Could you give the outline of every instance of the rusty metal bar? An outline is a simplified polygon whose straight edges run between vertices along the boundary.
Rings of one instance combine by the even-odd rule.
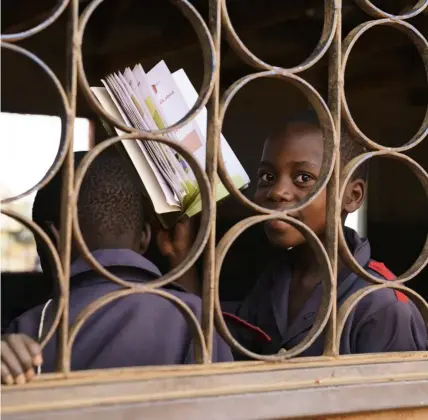
[[[0,38],[1,41],[16,42],[26,39],[31,37],[42,31],[54,23],[61,15],[66,9],[70,2],[70,0],[58,0],[56,6],[54,6],[46,18],[40,23],[32,27],[21,32],[14,33],[10,33],[2,34]]]
[[[210,184],[211,191],[214,198],[216,194],[216,186],[218,181],[217,170],[217,156],[220,145],[219,109],[220,59],[221,31],[221,5],[219,1],[215,0],[210,0],[209,5],[209,25],[214,44],[215,61],[216,63],[214,70],[214,88],[207,106],[208,116],[206,155],[206,171]],[[215,281],[215,265],[216,261],[215,257],[216,239],[216,211],[215,206],[212,213],[210,235],[204,257],[203,284],[203,289],[202,293],[203,301],[202,326],[207,347],[208,355],[210,362],[212,359],[213,334],[214,330],[214,300],[215,288],[219,286]]]
[[[33,186],[22,193],[4,198],[1,200],[1,204],[7,204],[25,197],[46,185],[58,171],[63,163],[72,137],[69,132],[70,126],[68,120],[71,113],[67,94],[64,88],[58,78],[45,62],[32,52],[18,45],[7,42],[1,41],[0,45],[2,49],[11,51],[27,58],[37,65],[39,69],[43,71],[50,80],[58,93],[61,104],[61,133],[60,142],[57,154],[52,164],[46,173],[40,181],[36,182]]]
[[[69,14],[70,12],[69,27],[68,52],[67,56],[69,63],[67,94],[69,100],[70,108],[68,116],[68,123],[70,128],[67,134],[71,136],[68,145],[68,151],[64,163],[62,186],[60,231],[60,256],[63,270],[64,290],[63,296],[65,308],[62,314],[58,331],[57,350],[57,369],[65,373],[69,372],[71,368],[71,355],[68,350],[69,320],[69,293],[70,263],[72,240],[72,212],[71,199],[74,183],[74,161],[73,146],[74,124],[76,113],[77,79],[77,57],[75,45],[78,25],[79,0],[71,0]]]
[[[338,356],[339,350],[336,344],[337,330],[337,286],[338,262],[338,225],[341,221],[340,214],[340,203],[338,199],[340,176],[340,144],[341,122],[340,94],[341,90],[340,76],[341,64],[342,13],[341,15],[342,0],[335,0],[332,6],[337,10],[336,14],[337,18],[334,37],[329,52],[329,93],[328,102],[334,123],[336,140],[334,169],[327,187],[327,212],[326,233],[325,237],[326,243],[326,249],[331,263],[333,274],[332,278],[333,284],[331,299],[332,303],[332,308],[326,331],[324,350],[324,354],[334,356]]]

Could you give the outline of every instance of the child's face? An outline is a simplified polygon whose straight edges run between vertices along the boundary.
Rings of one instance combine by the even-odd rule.
[[[277,210],[284,210],[294,206],[310,192],[321,170],[323,151],[323,135],[321,130],[317,127],[302,123],[295,123],[290,125],[279,136],[266,140],[261,161],[258,172],[258,183],[255,198],[256,203],[266,208]],[[325,188],[320,195],[302,210],[289,214],[304,223],[315,232],[318,236],[322,235],[325,229],[326,217],[326,193]],[[303,235],[296,229],[283,221],[272,220],[265,223],[265,231],[271,243],[275,245],[287,248],[294,247],[305,242]]]

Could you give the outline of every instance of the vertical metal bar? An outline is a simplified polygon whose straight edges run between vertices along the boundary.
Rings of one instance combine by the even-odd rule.
[[[333,5],[337,13],[337,24],[333,41],[329,53],[329,87],[328,100],[335,126],[337,139],[336,146],[336,158],[333,173],[327,187],[327,205],[326,246],[328,255],[332,265],[333,273],[332,311],[327,325],[324,354],[332,356],[338,355],[339,351],[336,344],[337,328],[337,285],[338,263],[338,223],[341,223],[341,204],[339,200],[340,166],[340,143],[341,121],[340,94],[342,85],[340,80],[342,23],[341,14],[342,0],[334,0]]]
[[[209,26],[214,41],[216,65],[215,69],[211,70],[215,72],[215,82],[212,94],[207,106],[208,116],[206,162],[206,170],[211,186],[211,190],[214,198],[216,191],[216,184],[218,179],[217,172],[217,158],[220,134],[219,119],[219,88],[220,66],[221,19],[221,0],[210,0],[209,7]],[[204,257],[203,301],[202,326],[207,347],[208,356],[208,360],[212,361],[213,338],[214,326],[214,299],[215,277],[215,240],[216,218],[216,206],[214,206],[211,222],[211,231]]]
[[[66,120],[70,127],[68,134],[71,138],[69,144],[69,148],[63,166],[62,194],[61,199],[60,242],[60,257],[64,273],[65,289],[65,305],[58,332],[57,351],[58,356],[57,361],[57,369],[66,374],[70,371],[71,360],[68,350],[69,318],[69,287],[70,265],[72,234],[72,211],[70,199],[74,185],[74,163],[73,146],[74,126],[76,111],[77,81],[77,55],[75,45],[75,39],[78,28],[78,8],[79,0],[72,0],[69,7],[69,25],[68,29],[69,35],[68,40],[67,63],[67,94],[70,105],[70,110]]]

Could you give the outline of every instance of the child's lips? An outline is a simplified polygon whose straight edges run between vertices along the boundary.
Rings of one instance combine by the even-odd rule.
[[[277,232],[284,232],[290,228],[291,227],[292,227],[288,222],[281,220],[277,219],[274,219],[267,221],[266,224],[268,228]],[[299,220],[299,218],[297,214],[289,214],[288,216],[294,219]]]
[[[271,229],[278,232],[284,232],[290,228],[290,224],[284,221],[275,219],[273,219],[266,222],[267,226]]]

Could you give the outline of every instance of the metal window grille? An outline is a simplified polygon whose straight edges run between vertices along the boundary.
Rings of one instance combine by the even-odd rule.
[[[205,396],[221,395],[221,388],[199,388],[198,376],[216,378],[213,383],[220,384],[219,375],[232,372],[251,375],[247,381],[231,379],[227,393],[243,392],[252,393],[298,388],[302,378],[283,382],[280,369],[305,368],[322,376],[321,370],[331,367],[338,371],[336,382],[330,378],[330,384],[345,384],[350,372],[340,373],[350,364],[360,365],[360,378],[386,378],[376,363],[390,363],[388,369],[396,370],[398,360],[411,366],[406,374],[421,379],[423,371],[427,371],[427,352],[339,357],[338,352],[341,332],[348,316],[362,298],[376,290],[387,287],[401,291],[416,303],[428,325],[428,304],[404,284],[416,276],[428,263],[428,237],[421,253],[411,268],[392,282],[376,278],[358,264],[347,247],[340,221],[340,205],[346,183],[360,164],[375,157],[383,157],[397,160],[408,166],[415,174],[428,195],[428,175],[422,167],[404,153],[423,141],[428,132],[428,111],[418,132],[404,145],[393,148],[380,145],[363,133],[355,122],[348,107],[344,82],[347,63],[355,44],[362,35],[375,27],[389,26],[406,34],[418,49],[428,75],[428,42],[412,24],[412,18],[427,9],[428,1],[421,0],[403,15],[392,15],[380,9],[368,0],[356,0],[357,5],[369,15],[371,19],[354,28],[342,41],[341,0],[324,0],[324,25],[318,45],[306,60],[292,68],[275,67],[263,61],[251,52],[239,37],[228,14],[227,0],[209,0],[209,21],[208,26],[189,0],[171,0],[172,4],[180,9],[196,31],[203,52],[204,76],[197,103],[183,119],[165,130],[149,133],[136,131],[117,122],[100,107],[90,90],[82,57],[82,43],[92,15],[104,0],[94,0],[79,14],[79,0],[61,0],[44,21],[31,29],[1,36],[1,46],[33,61],[47,74],[58,91],[63,107],[63,121],[60,147],[54,162],[44,178],[25,193],[5,199],[3,203],[15,201],[47,184],[61,167],[66,168],[62,200],[60,251],[56,250],[47,235],[32,221],[11,210],[1,210],[4,214],[20,222],[46,243],[56,269],[60,295],[54,322],[42,339],[42,346],[58,331],[58,372],[28,386],[27,391],[32,402],[23,411],[37,410],[37,400],[44,407],[68,407],[66,402],[51,405],[43,391],[47,386],[51,391],[50,400],[58,402],[52,389],[55,384],[68,382],[69,386],[91,380],[106,384],[139,374],[147,385],[135,385],[140,392],[135,398],[121,399],[126,402],[169,399],[196,395]],[[120,279],[98,264],[89,252],[79,229],[76,205],[80,185],[87,169],[97,155],[122,139],[136,139],[157,141],[171,146],[186,158],[197,178],[201,191],[203,209],[200,229],[190,253],[181,265],[152,283],[138,286]],[[320,193],[323,188],[327,188],[327,238],[325,247],[309,228],[284,213],[278,214],[256,205],[235,188],[226,170],[219,146],[219,141],[223,120],[232,99],[248,83],[261,78],[275,78],[295,86],[306,96],[318,115],[325,138],[323,162],[320,176],[313,191],[298,207],[303,208]],[[219,302],[218,281],[223,260],[234,240],[249,227],[272,218],[283,219],[300,230],[312,247],[323,268],[323,298],[315,323],[303,341],[289,351],[267,356],[255,354],[244,348],[232,337],[224,321]],[[185,315],[196,338],[200,366],[184,367],[135,368],[132,374],[115,370],[92,373],[70,372],[70,359],[73,343],[80,328],[95,311],[107,303],[133,293],[153,293],[169,300]],[[111,281],[121,285],[122,289],[98,300],[82,311],[70,327],[68,317],[70,246],[72,235],[76,238],[82,253],[93,268]],[[101,143],[91,150],[87,158],[74,174],[73,165],[72,140],[78,85],[84,94],[88,103],[99,116],[127,133]],[[67,86],[63,86],[52,70],[36,55],[20,46],[20,42],[39,33],[55,22],[64,13],[69,13],[68,62],[69,77]],[[186,305],[159,287],[175,280],[190,268],[204,252],[203,315],[200,324]],[[187,150],[167,139],[164,134],[183,126],[204,106],[208,107],[208,134],[205,173]],[[259,214],[241,221],[228,231],[216,247],[215,240],[216,207],[213,197],[217,173],[233,197]],[[226,38],[233,50],[254,69],[253,73],[238,80],[220,97],[219,90],[221,37]],[[351,296],[341,308],[336,307],[336,280],[338,251],[352,270],[373,284]],[[259,361],[211,366],[212,340],[215,322],[218,329],[232,347]],[[350,163],[340,175],[339,170],[339,152],[341,116],[345,120],[350,132],[369,150]],[[329,96],[327,104],[316,89],[299,75],[327,55],[329,60]],[[325,334],[324,356],[310,359],[298,357],[324,330]],[[17,389],[5,392],[5,414],[19,412]],[[153,391],[153,381],[160,378],[174,378],[174,384],[184,387],[174,394],[166,385]],[[115,402],[113,390],[105,387],[103,397]],[[192,385],[187,386],[183,378],[194,374]],[[92,405],[93,400],[82,400],[85,406]],[[130,388],[119,384],[119,393]]]

